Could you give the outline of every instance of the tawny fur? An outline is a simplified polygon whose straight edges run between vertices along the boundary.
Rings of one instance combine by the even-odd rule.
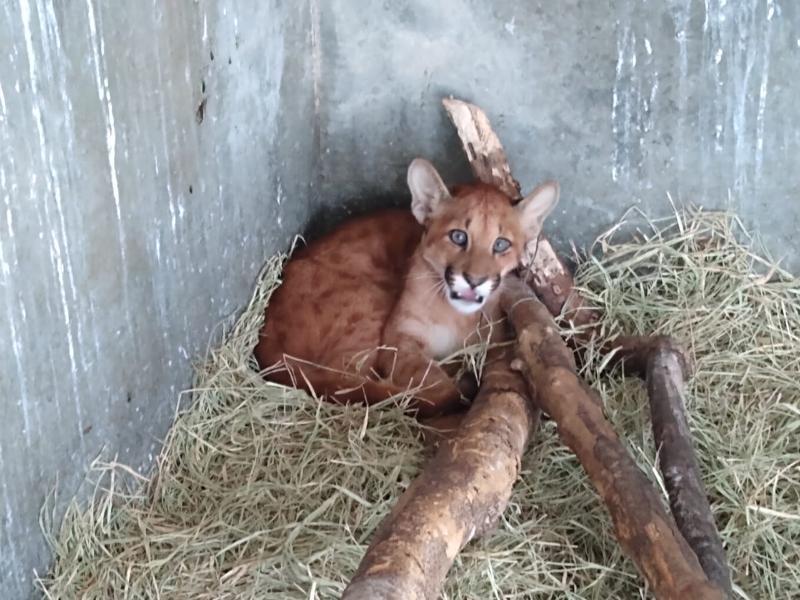
[[[419,158],[410,165],[408,179],[412,194],[412,211],[386,210],[349,221],[294,255],[285,268],[283,282],[270,301],[267,318],[254,354],[269,379],[283,383],[292,383],[336,401],[373,403],[414,387],[413,406],[421,417],[451,412],[460,406],[461,396],[456,382],[436,362],[459,349],[498,318],[497,293],[503,277],[518,266],[526,244],[538,236],[542,222],[558,200],[558,184],[545,183],[514,207],[509,197],[489,185],[477,184],[461,187],[451,196],[431,164]],[[453,241],[453,230],[465,232],[468,242],[462,246]],[[496,252],[496,239],[507,239],[511,245],[502,252]]]

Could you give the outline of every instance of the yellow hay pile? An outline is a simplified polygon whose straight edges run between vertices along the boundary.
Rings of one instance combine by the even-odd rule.
[[[418,471],[425,457],[418,424],[391,403],[373,408],[334,406],[265,381],[255,372],[251,354],[270,294],[278,283],[282,258],[269,261],[250,304],[223,342],[198,369],[191,407],[177,416],[151,478],[124,485],[130,474],[118,465],[96,464],[97,492],[90,506],[71,506],[60,529],[51,536],[56,563],[39,584],[49,598],[208,599],[337,598],[362,557],[371,534]],[[676,336],[689,347],[698,370],[690,383],[688,413],[712,506],[730,559],[738,594],[743,598],[800,598],[800,286],[797,280],[767,266],[736,240],[736,221],[728,216],[695,212],[659,223],[647,237],[623,244],[606,235],[578,269],[578,281],[588,298],[604,312],[604,333],[662,333]],[[558,442],[551,422],[545,422],[527,455],[522,475],[497,531],[464,548],[448,578],[445,599],[532,598],[640,598],[641,579],[618,549],[607,516],[574,457]],[[591,350],[583,375],[601,392],[608,414],[641,466],[659,484],[644,387],[640,381],[606,369],[605,357]]]

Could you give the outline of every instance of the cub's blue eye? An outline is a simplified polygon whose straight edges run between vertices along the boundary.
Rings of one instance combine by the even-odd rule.
[[[505,238],[500,237],[495,240],[493,247],[493,252],[498,254],[507,251],[511,246],[511,241]]]
[[[457,229],[449,231],[449,237],[452,242],[457,245],[461,247],[465,247],[467,245],[468,237],[467,233],[465,231]]]

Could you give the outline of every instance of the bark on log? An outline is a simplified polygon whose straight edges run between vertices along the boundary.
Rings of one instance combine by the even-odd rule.
[[[438,597],[447,573],[460,549],[473,538],[489,530],[505,508],[518,475],[522,456],[538,420],[539,412],[528,399],[526,386],[518,374],[509,369],[510,353],[507,349],[495,354],[485,368],[482,384],[478,396],[453,437],[441,442],[437,452],[378,529],[356,573],[342,596],[342,600],[434,600]]]
[[[669,338],[660,338],[659,342],[651,348],[647,356],[647,384],[655,443],[659,451],[659,465],[669,497],[671,511],[682,534],[698,558],[701,565],[708,578],[723,590],[728,598],[733,598],[730,573],[726,556],[707,498],[696,459],[685,411],[684,392],[685,387],[684,376],[685,362],[682,351],[675,347]]]
[[[535,390],[539,407],[556,422],[561,439],[575,453],[608,509],[613,522],[617,538],[625,552],[632,558],[657,597],[664,600],[705,599],[723,599],[722,592],[707,579],[697,558],[663,506],[656,491],[626,451],[610,424],[604,417],[599,397],[577,376],[573,355],[562,340],[549,312],[521,280],[506,281],[501,298],[501,304],[516,332],[517,339],[515,367],[520,369],[531,390]]]

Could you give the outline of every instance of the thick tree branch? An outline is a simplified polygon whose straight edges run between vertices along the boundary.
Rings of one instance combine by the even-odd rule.
[[[455,434],[440,443],[436,454],[400,499],[391,513],[379,527],[356,573],[342,596],[343,600],[434,600],[438,598],[447,573],[460,549],[472,539],[490,529],[505,508],[518,475],[522,456],[538,420],[539,413],[528,399],[525,384],[509,367],[510,351],[496,351],[486,366],[479,394]]]

